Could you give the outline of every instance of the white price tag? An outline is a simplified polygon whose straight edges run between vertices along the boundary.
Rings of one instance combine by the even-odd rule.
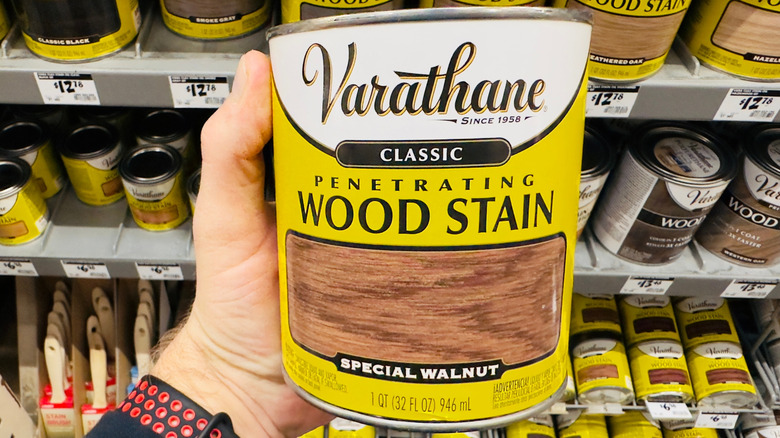
[[[636,294],[659,295],[664,295],[668,290],[674,281],[674,278],[662,278],[638,276],[630,276],[620,290],[620,294]]]
[[[630,115],[638,95],[640,87],[638,86],[629,87],[594,85],[588,85],[586,112],[587,117],[627,118]]]
[[[762,299],[767,297],[769,293],[771,293],[777,285],[777,282],[742,280],[733,280],[723,291],[720,296],[724,298],[749,298]]]
[[[618,415],[623,414],[623,409],[621,404],[615,403],[605,403],[603,404],[590,404],[586,405],[586,409],[585,413],[595,415]]]
[[[662,402],[645,402],[646,406],[652,418],[659,420],[684,420],[693,418],[686,404],[682,403]]]
[[[181,267],[177,264],[160,264],[140,263],[136,263],[136,268],[139,278],[149,280],[183,280],[184,278]]]
[[[169,76],[170,89],[173,101],[174,108],[216,108],[220,106],[229,95],[230,91],[227,77],[172,76]]]
[[[0,260],[0,275],[19,276],[37,276],[39,275],[33,263],[29,260]]]
[[[719,429],[734,429],[739,416],[738,414],[705,413],[704,412],[700,412],[695,421],[695,427]]]
[[[104,263],[77,261],[63,261],[61,263],[65,272],[65,275],[69,278],[111,278],[107,267]]]
[[[731,88],[722,102],[713,120],[761,122],[772,122],[780,109],[780,90],[744,89],[737,89]]]
[[[100,105],[100,101],[97,89],[91,74],[59,73],[36,73],[34,75],[44,104],[90,105]]]

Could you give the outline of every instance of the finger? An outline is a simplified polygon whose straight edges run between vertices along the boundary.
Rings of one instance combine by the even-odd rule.
[[[262,148],[270,140],[272,127],[271,120],[270,65],[267,57],[260,52],[250,51],[241,58],[237,69],[232,92],[225,102],[205,124],[202,133],[202,152],[203,158],[200,189],[194,222],[195,246],[199,258],[208,261],[208,266],[217,268],[234,265],[236,261],[244,260],[258,251],[258,246],[276,238],[272,225],[272,213],[263,198],[265,171],[262,156]],[[198,263],[199,272],[202,264]]]

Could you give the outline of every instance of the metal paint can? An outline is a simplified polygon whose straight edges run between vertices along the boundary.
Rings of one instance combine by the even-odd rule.
[[[465,432],[442,433],[434,433],[430,434],[430,438],[481,438],[481,435],[480,431],[463,431]]]
[[[120,162],[119,169],[130,210],[137,225],[144,229],[152,231],[163,231],[173,229],[188,220],[189,212],[183,175],[181,157],[175,149],[166,145],[148,145],[131,150]]]
[[[376,429],[372,426],[363,424],[340,418],[336,418],[329,423],[327,434],[328,438],[374,438],[376,435]]]
[[[60,133],[69,122],[69,113],[62,106],[52,105],[16,105],[10,108],[14,119],[26,121],[31,120],[45,125],[48,130],[56,135]]]
[[[573,366],[579,401],[586,404],[609,403],[630,404],[634,399],[634,390],[629,365],[624,346],[618,338],[595,337],[577,343],[572,350]]]
[[[185,173],[195,154],[195,140],[190,122],[182,112],[174,109],[158,109],[144,113],[136,124],[136,140],[138,145],[169,145],[178,151],[184,161]]]
[[[0,41],[4,38],[10,29],[11,23],[3,5],[0,3]]]
[[[203,1],[195,2],[188,0],[160,0],[162,18],[166,26],[173,32],[189,38],[205,40],[213,40],[234,38],[244,36],[257,31],[270,20],[273,3],[269,0],[237,0]]]
[[[714,342],[731,342],[739,345],[739,338],[726,300],[718,297],[691,297],[682,299],[675,303],[675,312],[680,329],[682,343],[687,350],[702,344]]]
[[[506,438],[555,438],[556,436],[552,417],[548,415],[544,415],[540,416],[532,417],[528,419],[513,423],[507,426],[505,430],[506,434]]]
[[[330,1],[326,4],[313,0],[281,0],[281,17],[283,23],[292,23],[307,20],[348,14],[385,11],[399,10],[403,8],[404,4],[404,0],[334,0]]]
[[[579,410],[573,410],[566,414],[557,416],[556,421],[558,438],[609,438],[606,420],[603,415],[588,415]]]
[[[116,128],[110,125],[92,124],[87,124],[74,129],[60,144],[59,150],[74,191],[77,197],[86,204],[96,206],[107,205],[117,201],[125,196],[118,167],[123,154],[123,146],[119,138],[119,134]]]
[[[692,239],[695,232],[736,173],[735,157],[731,151],[709,132],[688,124],[669,122],[665,123],[652,123],[639,130],[623,155],[609,186],[605,189],[592,221],[592,232],[608,250],[629,261],[645,264],[662,264],[671,262],[679,257]]]
[[[201,169],[197,169],[188,179],[187,184],[187,192],[191,210],[194,215],[197,198],[199,193],[200,185],[201,173]]]
[[[699,244],[716,256],[742,266],[759,267],[775,264],[780,258],[780,201],[774,188],[780,184],[780,125],[773,124],[759,126],[747,132],[743,147],[742,165],[737,176],[729,186],[696,235],[696,239]]]
[[[576,292],[572,294],[572,311],[570,332],[572,336],[586,332],[599,331],[605,331],[621,334],[621,327],[614,295],[588,294],[583,294]]]
[[[682,345],[678,341],[656,340],[639,343],[629,349],[629,361],[637,400],[648,402],[673,402],[688,403],[694,397]]]
[[[617,155],[615,150],[592,125],[586,125],[583,147],[583,156],[581,174],[578,220],[578,237],[582,234],[612,168],[614,167]]]
[[[611,438],[663,438],[660,423],[651,417],[648,412],[636,410],[629,410],[620,415],[611,416],[607,417],[608,424]]]
[[[719,0],[702,0],[693,2],[690,13],[680,28],[680,37],[692,54],[704,64],[717,70],[748,80],[777,81],[780,77],[780,3],[776,1],[748,0],[733,1]]]
[[[663,339],[681,342],[676,323],[674,311],[670,298],[666,296],[636,295],[624,296],[619,301],[620,312],[623,325],[625,341],[628,346],[632,346],[637,343],[646,341]]]
[[[141,15],[138,0],[69,0],[65,2],[55,2],[43,0],[14,0],[21,24],[22,34],[29,50],[36,55],[55,61],[77,62],[97,59],[117,52],[135,39],[141,24]]]
[[[324,438],[325,436],[325,428],[324,426],[320,426],[300,436],[299,438]]]
[[[56,153],[48,130],[41,124],[30,121],[14,121],[4,125],[0,130],[0,158],[19,158],[30,164],[34,181],[38,186],[45,200],[57,194],[66,183],[66,177]]]
[[[281,293],[283,362],[289,384],[307,401],[342,418],[390,428],[446,432],[497,427],[543,412],[564,393],[571,306],[571,287],[578,195],[589,25],[571,11],[539,8],[435,8],[307,20],[274,28],[268,33],[274,80],[274,157]],[[513,47],[511,56],[495,42],[520,26],[528,33],[566,35],[567,45],[545,40]],[[304,371],[333,375],[327,385],[313,382]],[[341,314],[352,320],[334,319],[328,307],[338,302]],[[419,45],[421,33],[438,35],[431,44]],[[399,408],[384,400],[398,395]],[[480,225],[480,207],[490,219]],[[334,272],[323,283],[322,268]],[[516,263],[519,253],[533,263]],[[554,190],[555,212],[547,204]],[[326,303],[315,310],[309,300]],[[388,32],[395,38],[375,38]]]
[[[517,6],[526,6],[541,7],[545,6],[545,0],[420,0],[419,8],[449,7],[487,6],[494,7]]]
[[[702,407],[731,408],[735,409],[752,408],[759,400],[743,354],[739,344],[728,342],[714,342],[699,345],[685,351],[696,398],[697,406]]]
[[[41,236],[48,225],[49,214],[46,204],[41,195],[37,184],[33,182],[31,167],[24,161],[17,158],[0,159],[0,245],[15,245],[29,242]]]

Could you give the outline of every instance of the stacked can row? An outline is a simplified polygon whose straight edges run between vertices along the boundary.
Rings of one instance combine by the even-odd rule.
[[[578,401],[587,404],[595,403],[670,402],[695,403],[699,406],[737,409],[754,407],[758,399],[727,302],[721,298],[684,298],[673,301],[668,297],[638,295],[621,297],[618,304],[612,295],[584,295],[575,293],[573,298],[571,328],[572,337],[571,354]]]
[[[158,231],[172,229],[188,219],[190,212],[185,178],[192,173],[189,191],[194,198],[199,188],[199,172],[192,172],[198,161],[197,138],[187,117],[180,112],[168,109],[147,111],[133,124],[131,111],[105,108],[80,112],[76,124],[69,123],[63,109],[34,113],[19,107],[0,127],[0,244],[12,245],[30,242],[43,234],[49,222],[49,212],[45,201],[59,193],[69,180],[78,199],[88,205],[97,207],[112,204],[126,197],[135,222],[143,229]]]
[[[605,248],[623,259],[642,264],[664,264],[676,260],[693,239],[709,252],[732,263],[750,267],[758,267],[776,264],[780,258],[780,202],[776,189],[780,184],[780,124],[762,124],[745,128],[739,125],[728,126],[659,121],[645,123],[631,128],[623,143],[611,143],[612,149],[623,146],[619,161],[612,172],[606,164],[602,173],[610,173],[590,222],[593,234]],[[595,203],[605,177],[587,186],[584,174],[580,194],[581,202]],[[589,150],[605,136],[592,135],[584,144],[583,171],[588,162],[607,155]],[[727,136],[715,131],[736,128]],[[612,162],[610,158],[603,158],[602,163]]]

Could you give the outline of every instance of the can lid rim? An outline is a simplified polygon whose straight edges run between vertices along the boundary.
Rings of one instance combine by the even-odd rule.
[[[6,198],[14,195],[22,191],[25,186],[30,179],[32,174],[31,167],[24,161],[18,158],[4,158],[0,160],[0,167],[7,166],[13,166],[19,169],[21,173],[20,181],[16,184],[14,184],[5,189],[0,189],[0,199]]]

